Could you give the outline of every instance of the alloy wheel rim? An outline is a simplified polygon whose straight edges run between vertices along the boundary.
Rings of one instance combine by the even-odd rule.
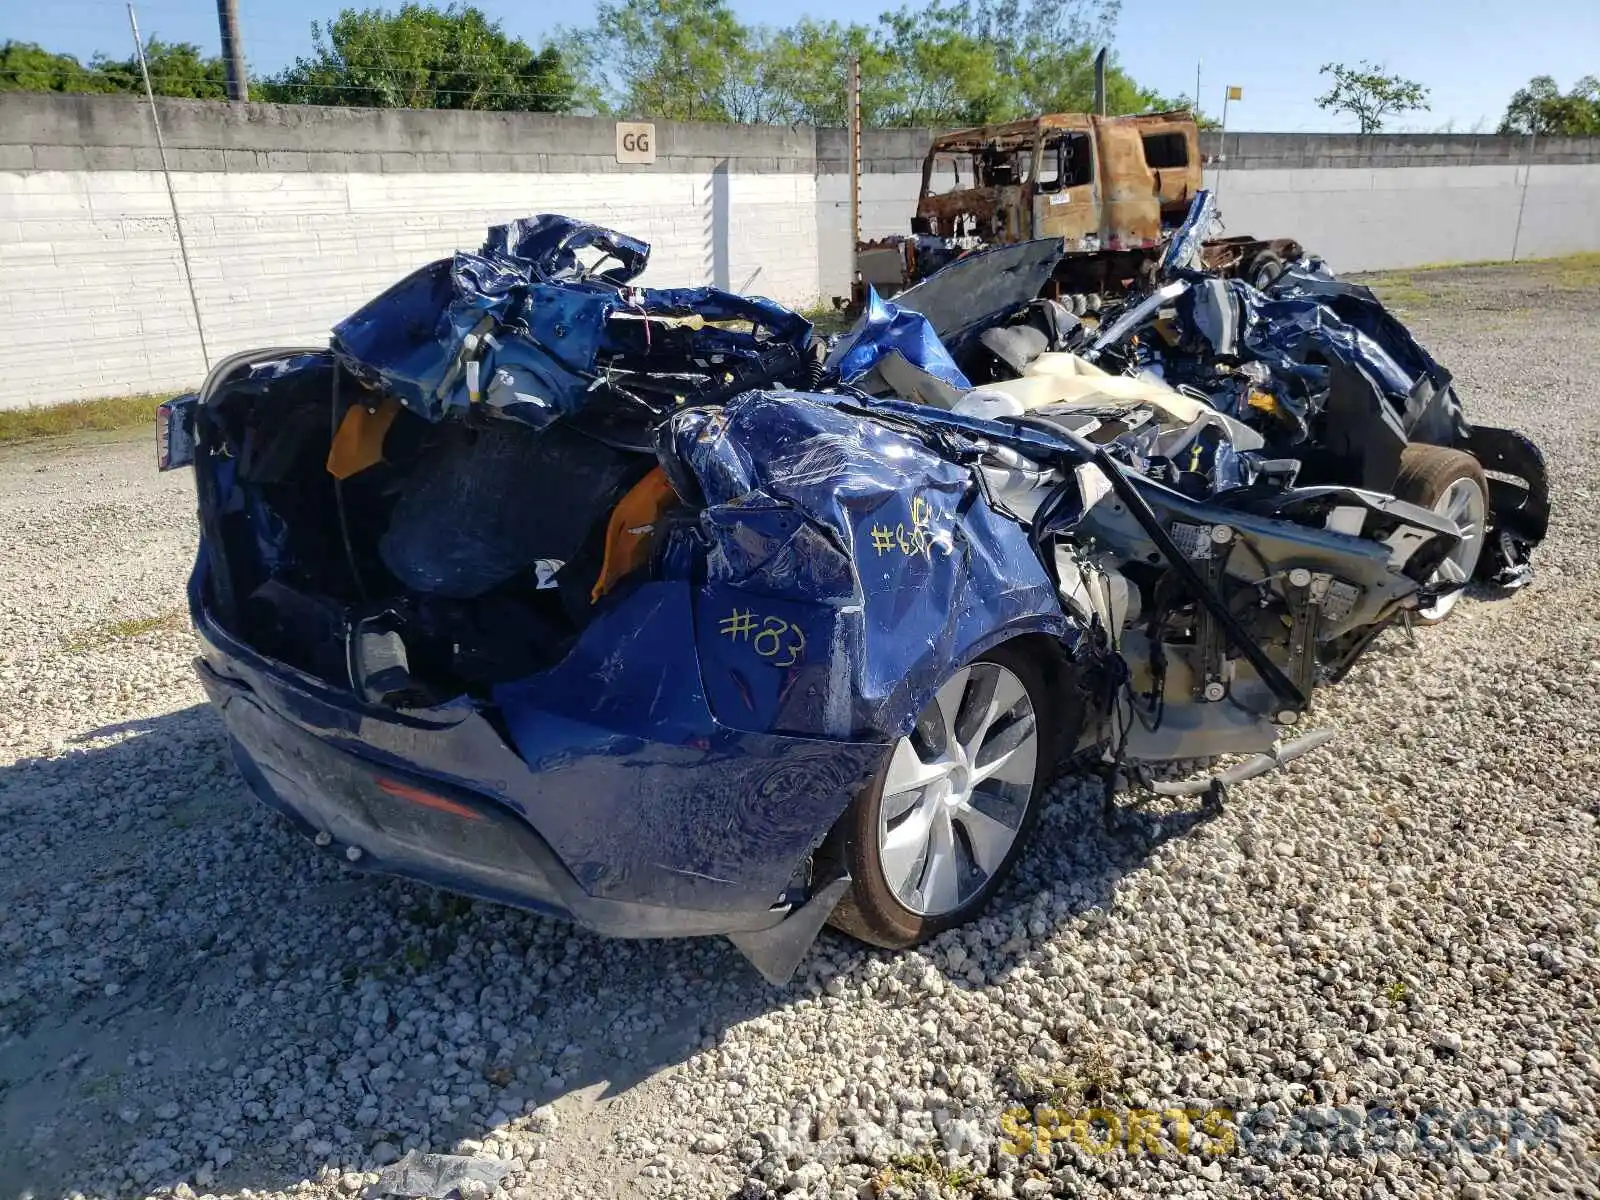
[[[1483,491],[1472,478],[1461,478],[1452,482],[1432,507],[1434,512],[1451,520],[1461,532],[1461,541],[1434,573],[1432,582],[1463,583],[1471,579],[1483,549],[1486,521],[1486,501]],[[1435,604],[1418,611],[1425,619],[1438,620],[1449,614],[1463,593],[1458,590],[1440,598]]]
[[[1015,844],[1032,795],[1038,752],[1038,733],[1032,701],[1019,677],[999,663],[978,662],[955,673],[923,710],[913,731],[894,745],[879,806],[878,864],[898,903],[920,916],[937,917],[963,907],[996,875]]]

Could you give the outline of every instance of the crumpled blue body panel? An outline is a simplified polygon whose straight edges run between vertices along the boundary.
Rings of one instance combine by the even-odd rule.
[[[649,289],[623,286],[646,266],[650,247],[634,238],[559,216],[543,215],[492,228],[478,254],[461,252],[418,269],[334,327],[332,345],[341,362],[358,377],[395,395],[407,409],[433,422],[480,402],[536,428],[613,396],[611,384],[626,385],[632,371],[684,376],[685,396],[712,385],[740,362],[753,362],[777,344],[803,348],[812,336],[809,321],[772,301],[709,288]],[[621,264],[585,277],[577,253],[583,249]],[[690,319],[670,338],[666,321],[647,322],[647,317]]]
[[[618,285],[630,282],[645,270],[651,249],[647,243],[617,232],[552,214],[541,214],[490,228],[481,253],[488,257],[528,262],[537,279],[547,282],[574,279],[581,271],[577,251],[593,248],[616,261],[616,265],[591,277]]]
[[[1449,373],[1422,347],[1410,330],[1390,313],[1370,289],[1311,271],[1292,269],[1280,276],[1259,308],[1282,332],[1279,340],[1286,344],[1295,338],[1294,330],[1313,324],[1323,329],[1322,340],[1338,342],[1395,400],[1403,402],[1402,419],[1410,440],[1452,446],[1468,436],[1469,426]]]
[[[529,767],[524,812],[590,895],[690,908],[774,902],[795,868],[879,766],[884,748],[875,742],[772,736],[722,719],[700,679],[707,669],[707,638],[696,628],[697,590],[686,581],[661,581],[628,588],[595,619],[563,662],[524,680],[497,688],[493,696],[518,755]],[[710,633],[713,663],[720,634]]]
[[[746,393],[719,410],[693,409],[674,417],[663,457],[675,459],[673,477],[693,476],[706,502],[697,524],[675,530],[663,570],[695,581],[694,613],[702,681],[709,706],[720,723],[743,730],[879,742],[907,733],[922,705],[956,668],[999,641],[1027,632],[1069,633],[1055,589],[1019,523],[994,511],[968,469],[934,453],[922,438],[842,407],[840,397],[791,393]]]
[[[1413,381],[1384,347],[1360,330],[1341,320],[1329,307],[1309,299],[1269,299],[1241,284],[1233,284],[1245,316],[1241,340],[1251,356],[1286,374],[1294,374],[1313,352],[1360,367],[1390,395],[1405,396]]]
[[[1200,189],[1195,195],[1185,219],[1172,235],[1160,264],[1160,271],[1163,276],[1182,270],[1203,271],[1202,246],[1216,218],[1216,195],[1209,189]]]
[[[557,666],[494,690],[493,699],[516,751],[543,788],[558,783],[576,799],[571,805],[530,809],[530,817],[590,894],[705,907],[724,894],[772,895],[879,766],[890,742],[910,731],[918,713],[957,668],[997,643],[1032,632],[1070,640],[1075,632],[1022,526],[992,509],[968,468],[935,453],[915,430],[896,428],[832,395],[749,392],[719,408],[698,407],[673,417],[659,453],[676,488],[705,502],[694,517],[667,528],[655,579],[626,581],[602,602],[577,644]]]
[[[1213,344],[1216,353],[1263,362],[1278,380],[1298,380],[1309,394],[1326,389],[1328,364],[1340,364],[1362,375],[1389,403],[1409,440],[1451,445],[1465,438],[1468,428],[1449,376],[1366,288],[1291,269],[1264,293],[1239,280],[1221,281],[1186,275],[1195,284],[1176,301],[1180,329],[1214,341],[1210,326],[1218,320],[1214,296],[1224,297],[1223,306],[1232,310],[1223,323],[1236,332],[1229,344]],[[1308,414],[1300,410],[1300,401],[1284,393],[1278,397],[1300,416],[1303,437],[1309,434]],[[1235,411],[1231,414],[1249,420],[1248,412]]]
[[[826,364],[830,376],[848,384],[868,374],[878,362],[892,352],[898,352],[912,364],[961,390],[968,390],[971,386],[936,333],[928,318],[920,313],[881,299],[870,287],[867,305],[855,324],[832,349]]]

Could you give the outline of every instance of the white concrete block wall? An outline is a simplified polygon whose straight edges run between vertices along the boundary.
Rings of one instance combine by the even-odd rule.
[[[848,292],[852,263],[846,176],[807,169],[742,172],[677,170],[597,173],[443,171],[402,173],[181,171],[173,175],[211,355],[281,342],[323,343],[332,324],[408,271],[459,248],[476,248],[487,225],[542,211],[564,212],[637,235],[654,246],[645,282],[657,285],[721,284],[799,306]],[[194,386],[202,374],[199,349],[162,176],[149,170],[0,170],[0,408]],[[1295,237],[1342,272],[1511,257],[1533,257],[1600,249],[1600,164],[1234,170],[1207,178],[1218,189],[1228,232]],[[861,233],[868,239],[908,231],[920,177],[910,172],[867,172],[862,179]]]
[[[849,235],[849,201],[848,176],[841,174],[826,174],[817,178],[817,227],[821,245],[817,262],[818,290],[823,297],[848,296],[853,270],[853,249]],[[865,241],[908,232],[920,187],[920,173],[892,172],[869,172],[862,175],[860,212],[861,236]]]
[[[179,172],[173,178],[211,358],[271,343],[325,343],[331,325],[409,271],[458,249],[476,249],[488,225],[539,212],[561,212],[619,229],[652,243],[651,265],[641,282],[665,287],[750,282],[750,290],[799,307],[817,299],[816,177],[809,173],[728,174],[720,183],[710,173],[550,174],[504,173],[360,174]],[[160,173],[129,171],[0,173],[0,342],[8,368],[0,382],[0,408],[107,395],[181,390],[196,385],[204,371],[165,186]]]
[[[1600,250],[1600,164],[1585,164],[1524,167],[1500,166],[1360,169],[1207,171],[1207,183],[1219,190],[1219,204],[1229,233],[1294,237],[1339,271],[1377,270],[1446,262],[1498,260],[1524,258]]]

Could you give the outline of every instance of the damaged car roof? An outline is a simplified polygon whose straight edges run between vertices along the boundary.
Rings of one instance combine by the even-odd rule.
[[[608,407],[613,416],[654,422],[686,403],[712,401],[767,382],[800,362],[813,333],[808,320],[772,301],[709,287],[660,289],[631,286],[648,264],[648,244],[599,227],[548,214],[491,228],[480,250],[433,262],[405,278],[334,327],[331,348],[353,375],[396,397],[405,408],[432,422],[482,404],[536,429],[589,408]]]

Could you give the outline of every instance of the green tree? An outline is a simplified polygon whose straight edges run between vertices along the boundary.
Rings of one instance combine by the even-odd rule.
[[[863,118],[873,124],[917,126],[967,126],[1005,120],[1013,114],[1014,94],[1004,48],[967,27],[963,5],[945,7],[934,3],[921,12],[907,8],[881,16],[878,36],[885,72],[884,95],[880,105]]]
[[[781,29],[745,26],[725,0],[601,0],[593,29],[559,29],[552,43],[535,52],[472,6],[437,9],[407,2],[398,11],[345,9],[329,24],[313,23],[313,52],[252,89],[256,99],[326,105],[590,112],[684,120],[831,125],[845,124],[848,62],[860,60],[862,120],[869,126],[962,126],[1011,120],[1044,112],[1089,110],[1093,102],[1093,48],[1109,40],[1120,0],[915,0],[869,24],[800,19]],[[0,87],[63,91],[139,91],[137,63],[97,57],[89,66],[29,44],[7,42],[0,52]],[[148,49],[154,86],[162,94],[222,98],[226,74],[219,59],[202,59],[196,46],[152,41]],[[1107,73],[1108,112],[1121,113],[1181,107],[1138,85],[1112,60]]]
[[[1388,116],[1429,109],[1428,88],[1419,83],[1385,71],[1381,66],[1362,60],[1356,67],[1335,63],[1323,64],[1319,73],[1332,76],[1333,82],[1328,92],[1316,98],[1316,104],[1325,110],[1346,113],[1356,118],[1361,134],[1381,132]]]
[[[1528,85],[1514,93],[1499,128],[1501,134],[1531,134],[1559,136],[1600,134],[1600,81],[1591,75],[1579,79],[1570,93],[1563,94],[1552,77],[1542,74],[1533,78]]]
[[[550,45],[538,51],[504,33],[500,25],[476,7],[452,5],[442,10],[407,2],[398,11],[345,9],[328,24],[312,23],[313,51],[261,86],[261,98],[291,103],[381,107],[566,112],[574,106],[575,82],[558,48]]]
[[[70,55],[52,53],[35,44],[9,40],[0,46],[0,91],[79,93],[107,92],[114,90],[109,83]]]
[[[889,101],[887,91],[887,55],[875,42],[867,26],[802,18],[797,24],[769,33],[764,45],[764,83],[774,95],[774,106],[783,122],[837,127],[847,123],[848,64],[852,55],[862,59],[862,109],[867,123],[880,124]]]
[[[684,119],[845,124],[848,62],[853,55],[861,61],[863,122],[870,126],[955,126],[1005,121],[1045,111],[1086,111],[1093,102],[1093,46],[1108,37],[1117,12],[1117,0],[934,0],[883,14],[874,25],[802,19],[779,30],[743,26],[723,0],[609,0],[600,6],[595,37],[565,30],[562,42],[580,78],[578,92],[591,110]],[[1113,63],[1108,73],[1108,109],[1115,114],[1178,106],[1139,86]]]
[[[0,47],[0,90],[143,94],[144,86],[138,60],[134,55],[120,61],[98,53],[87,67],[68,55],[50,53],[33,44],[9,41]],[[220,57],[203,58],[198,46],[188,43],[168,43],[152,37],[143,48],[156,95],[206,99],[226,99],[225,68]]]
[[[197,99],[227,99],[225,64],[220,57],[203,58],[198,46],[190,43],[165,43],[152,36],[144,46],[145,59],[150,75],[152,89],[157,95]],[[111,85],[109,91],[143,94],[144,86],[139,61],[133,56],[123,60],[114,60],[98,53],[92,61],[92,70]]]
[[[625,116],[651,116],[670,120],[713,121],[751,120],[766,106],[760,92],[760,43],[755,32],[740,22],[725,0],[605,0],[597,7],[593,60],[604,65],[602,85],[612,111]]]
[[[721,95],[732,56],[742,56],[747,31],[722,0],[715,0],[703,6],[688,0],[624,0],[620,3],[603,2],[598,6],[592,39],[597,59],[609,67],[609,79],[602,78],[611,110],[621,116],[652,116],[688,120],[728,120]]]

